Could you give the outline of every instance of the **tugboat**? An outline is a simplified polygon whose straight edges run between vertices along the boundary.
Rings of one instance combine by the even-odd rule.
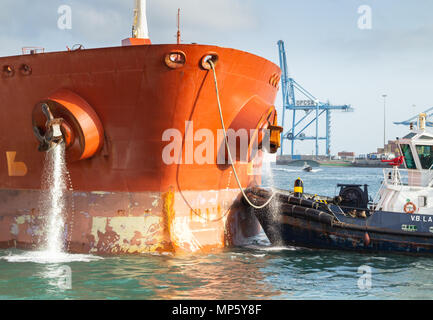
[[[316,196],[304,194],[299,181],[295,182],[295,192],[277,192],[272,199],[279,208],[275,214],[275,204],[261,209],[250,208],[255,214],[272,244],[322,249],[339,249],[356,251],[425,254],[433,254],[433,134],[425,131],[426,115],[420,114],[418,130],[413,130],[402,139],[397,139],[402,156],[388,162],[392,166],[383,170],[384,178],[381,187],[374,200],[369,199],[367,184],[362,190],[361,185],[340,185],[340,194],[333,198]],[[257,188],[250,188],[246,194],[258,205],[265,202],[271,196],[268,190]],[[399,169],[402,164],[405,169]]]
[[[303,165],[302,170],[306,172],[310,172],[312,171],[312,167],[306,162],[304,162],[304,167]]]

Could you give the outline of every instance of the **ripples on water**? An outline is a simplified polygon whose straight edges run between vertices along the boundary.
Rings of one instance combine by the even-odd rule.
[[[40,260],[36,253],[7,250],[0,251],[0,299],[433,299],[433,283],[431,276],[433,269],[433,258],[392,255],[373,255],[350,253],[338,251],[314,250],[286,247],[271,247],[263,233],[251,240],[245,247],[220,250],[212,253],[183,256],[153,255],[110,257],[97,257],[90,255],[64,255],[60,261]],[[293,181],[299,176],[303,179],[306,192],[334,196],[336,183],[369,183],[371,191],[376,192],[379,188],[381,169],[321,168],[318,172],[307,174],[296,169],[274,168],[274,180],[279,188],[292,188]],[[358,288],[358,268],[364,265],[370,266],[373,270],[371,291],[363,291]],[[66,265],[72,270],[72,289],[60,289],[58,285],[59,270]]]

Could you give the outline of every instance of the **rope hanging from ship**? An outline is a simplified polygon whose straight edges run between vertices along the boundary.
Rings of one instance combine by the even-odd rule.
[[[70,195],[71,199],[70,204],[71,202],[71,215],[69,229],[70,229],[68,238],[67,243],[67,252],[70,252],[70,248],[72,240],[72,236],[74,227],[75,209],[74,190],[71,177],[70,172],[68,168],[66,168],[66,173],[68,188]]]
[[[215,66],[214,62],[210,59],[207,61],[213,73],[214,80],[217,99],[218,108],[220,117],[221,125],[223,130],[225,143],[227,150],[227,152],[232,169],[237,183],[240,190],[246,202],[252,207],[259,210],[264,208],[270,204],[274,197],[276,193],[274,192],[266,202],[262,205],[258,206],[252,203],[246,194],[242,186],[235,167],[233,160],[228,142],[227,135],[224,122],[220,98],[219,91]]]
[[[192,214],[193,214],[204,221],[211,223],[219,222],[220,221],[227,217],[230,212],[232,208],[230,207],[229,206],[227,210],[224,210],[224,213],[219,217],[215,219],[211,219],[208,217],[204,216],[195,209],[193,207],[184,194],[181,187],[180,188],[179,179],[179,165],[177,165],[176,174],[176,180],[178,185],[179,193],[185,203],[190,209]],[[185,146],[185,136],[184,134],[182,141],[182,150]],[[226,190],[230,189],[229,188],[231,176],[231,172],[230,170],[229,182],[228,182]],[[179,156],[179,160],[180,162],[182,158],[182,154],[180,152]],[[224,199],[222,206],[223,207],[225,207],[225,201]],[[191,117],[190,120],[191,122]]]

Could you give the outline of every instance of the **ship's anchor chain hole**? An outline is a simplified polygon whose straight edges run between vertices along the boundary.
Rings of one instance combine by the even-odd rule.
[[[32,74],[32,69],[29,65],[25,64],[22,64],[20,68],[20,70],[21,74],[27,76]]]
[[[165,56],[165,64],[170,68],[175,69],[180,68],[184,66],[186,62],[186,56],[184,52],[180,51],[172,51]]]
[[[203,69],[207,70],[211,70],[212,68],[209,62],[211,61],[213,64],[213,66],[216,66],[218,62],[218,55],[214,53],[209,53],[202,57],[200,64]]]
[[[14,66],[6,65],[3,68],[3,72],[2,72],[4,77],[13,77],[15,73],[15,71],[13,67]]]
[[[71,144],[74,139],[74,134],[72,129],[67,122],[66,122],[61,118],[55,118],[52,113],[48,104],[43,104],[41,107],[43,113],[47,119],[45,124],[45,128],[40,128],[34,125],[33,130],[36,136],[40,143],[38,150],[42,152],[45,152],[50,150],[60,143],[64,142],[67,149]]]
[[[186,55],[183,51],[177,50],[175,50],[165,55],[164,60],[164,61],[168,68],[174,69],[183,68],[186,63]],[[211,70],[211,65],[210,67],[209,61],[210,61],[214,62],[213,63],[215,67],[218,62],[218,58],[219,59],[217,54],[210,52],[212,53],[208,53],[203,56],[199,63],[200,67],[204,69],[205,70]]]
[[[96,155],[102,148],[104,140],[104,129],[100,120],[97,114],[93,109],[85,100],[75,93],[66,89],[62,89],[57,91],[35,105],[32,112],[32,120],[33,130],[40,144],[39,151],[48,151],[60,140],[64,141],[67,160],[70,162],[87,159]]]

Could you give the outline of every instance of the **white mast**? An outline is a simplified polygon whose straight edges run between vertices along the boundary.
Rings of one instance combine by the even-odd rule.
[[[149,39],[149,35],[148,28],[146,10],[146,0],[135,0],[134,19],[132,35],[133,38],[145,39]]]

